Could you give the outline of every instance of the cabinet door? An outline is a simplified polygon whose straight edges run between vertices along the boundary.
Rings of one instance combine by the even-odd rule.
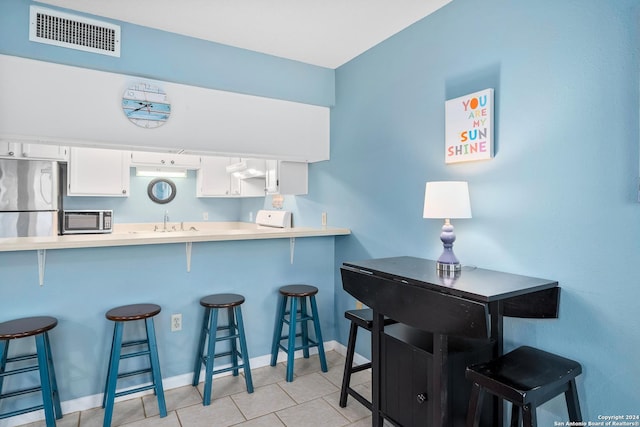
[[[19,153],[18,154],[19,148],[20,148],[18,143],[9,142],[5,141],[0,141],[0,157],[5,157],[12,158],[17,157]]]
[[[130,152],[125,151],[105,149],[72,147],[70,150],[67,171],[67,178],[68,182],[67,195],[72,196],[107,196],[128,197],[129,191],[130,171],[129,173]]]
[[[382,391],[381,408],[385,415],[400,425],[407,426],[430,425],[429,421],[432,417],[433,398],[431,390],[432,356],[394,337],[382,334],[382,372],[381,385]]]
[[[27,158],[53,160],[58,160],[62,161],[68,159],[68,147],[56,145],[38,144],[24,143],[21,146],[21,157]]]
[[[200,156],[182,154],[133,151],[135,152],[131,152],[131,165],[165,166],[169,167],[173,166],[178,167],[196,168],[200,166]]]
[[[202,157],[200,163],[200,168],[197,172],[197,182],[196,197],[221,197],[230,196],[231,188],[230,184],[231,182],[230,176],[226,170],[226,166],[229,165],[230,159],[226,157]]]
[[[300,162],[278,161],[268,160],[267,163],[265,179],[266,179],[266,188],[267,194],[298,195],[303,195],[308,193],[308,167],[307,163]]]

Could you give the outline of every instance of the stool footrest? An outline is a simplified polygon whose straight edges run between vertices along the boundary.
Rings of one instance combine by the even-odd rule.
[[[118,379],[123,378],[129,377],[141,374],[148,373],[152,373],[152,372],[151,368],[145,368],[147,369],[142,369],[134,371],[119,373],[117,376]]]
[[[16,362],[21,361],[33,359],[37,359],[37,355],[38,354],[35,353],[31,354],[27,354],[16,356],[12,356],[14,357],[7,358],[6,363]]]
[[[351,373],[355,373],[358,372],[371,368],[372,364],[369,362],[367,363],[353,367],[350,370]]]
[[[0,395],[0,399],[8,398],[31,393],[39,391],[41,391],[41,386],[37,386],[31,388],[18,390],[6,393]]]
[[[142,356],[151,354],[149,353],[151,352],[147,349],[148,350],[142,350],[138,352],[134,352],[125,354],[121,354],[120,359],[125,359]]]
[[[154,384],[150,384],[150,385],[143,386],[132,389],[116,392],[114,396],[117,397],[128,395],[139,392],[148,390],[155,389],[155,385]]]
[[[213,370],[212,373],[214,375],[220,373],[232,371],[234,371],[241,368],[245,369],[245,364],[243,363],[236,366],[232,366],[225,368],[221,368]]]
[[[349,387],[347,390],[348,394],[353,397],[364,406],[371,411],[372,407],[372,403],[369,401],[362,395],[353,389]]]
[[[314,347],[318,347],[318,343],[310,339],[308,339],[309,343],[308,345],[303,345],[295,347],[294,346],[294,351],[300,350],[303,349],[308,349]],[[288,347],[285,346],[279,343],[279,347],[286,352],[288,351]]]
[[[140,339],[142,340],[137,340],[125,342],[121,344],[121,346],[122,348],[139,345],[148,344],[148,340],[144,339]]]
[[[1,414],[0,415],[0,419],[10,418],[11,417],[28,413],[34,411],[44,409],[44,405],[38,405],[34,406],[9,412]]]
[[[22,367],[24,368],[19,368],[1,373],[0,374],[0,378],[7,377],[12,375],[24,373],[33,371],[37,371],[40,367],[37,365],[32,365],[34,366]]]
[[[239,334],[235,334],[233,335],[229,335],[221,337],[216,337],[216,342],[227,340],[235,339],[239,338],[240,335]]]

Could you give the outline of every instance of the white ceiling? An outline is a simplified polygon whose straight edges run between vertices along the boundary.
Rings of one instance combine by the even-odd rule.
[[[185,35],[329,68],[336,68],[372,47],[442,7],[453,0],[113,0],[39,0],[43,3]]]

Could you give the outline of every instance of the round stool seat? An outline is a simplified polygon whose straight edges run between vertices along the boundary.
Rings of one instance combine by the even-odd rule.
[[[110,310],[105,315],[107,319],[118,322],[140,320],[155,316],[161,311],[161,307],[155,304],[133,304],[124,306],[117,307]]]
[[[48,316],[39,316],[37,317],[32,317],[22,318],[0,323],[0,340],[5,340],[22,338],[40,334],[50,330],[56,326],[58,322],[56,318]]]
[[[279,290],[280,294],[290,297],[303,297],[310,296],[314,295],[318,293],[318,288],[314,286],[301,284],[296,284],[292,285],[282,286]]]
[[[228,308],[238,306],[242,304],[245,300],[244,296],[237,294],[224,293],[226,294],[217,294],[209,295],[204,297],[200,300],[200,304],[205,307],[210,308]]]

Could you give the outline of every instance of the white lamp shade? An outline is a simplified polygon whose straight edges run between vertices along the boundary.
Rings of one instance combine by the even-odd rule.
[[[471,218],[470,197],[469,199],[468,183],[461,181],[436,181],[436,182],[426,182],[423,218],[430,218],[449,219],[456,218]]]

